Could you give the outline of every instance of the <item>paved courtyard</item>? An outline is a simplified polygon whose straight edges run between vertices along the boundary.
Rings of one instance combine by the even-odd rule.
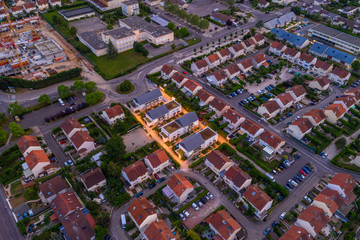
[[[128,133],[122,137],[125,145],[126,145],[126,153],[133,152],[137,149],[145,145],[154,141],[145,131],[144,129],[140,128],[137,129]]]
[[[69,23],[70,27],[74,25],[77,29],[79,34],[80,33],[88,31],[91,31],[96,33],[107,29],[106,25],[97,17],[91,17],[93,18],[88,18],[77,21],[71,22]]]
[[[192,13],[200,16],[201,17],[208,15],[211,15],[214,9],[218,9],[218,11],[222,11],[227,9],[229,8],[225,5],[221,3],[217,2],[213,0],[193,0],[191,4],[188,5],[187,10],[188,13]]]

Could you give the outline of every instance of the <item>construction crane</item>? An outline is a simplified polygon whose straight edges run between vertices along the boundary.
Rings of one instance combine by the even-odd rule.
[[[10,15],[7,10],[6,3],[5,5],[5,0],[2,0],[2,4],[4,9],[7,20],[9,24],[10,30],[14,38],[17,34],[17,33],[13,26],[12,27],[12,22],[10,16]],[[17,49],[16,45],[14,46],[15,52],[15,54],[18,61],[23,75],[27,74],[27,72],[24,66],[23,65],[21,58]]]

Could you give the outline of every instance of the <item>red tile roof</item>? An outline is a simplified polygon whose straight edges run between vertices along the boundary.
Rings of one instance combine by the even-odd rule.
[[[247,68],[253,67],[253,63],[251,59],[247,59],[240,62],[240,63],[246,71]]]
[[[225,71],[223,70],[221,70],[217,72],[212,75],[216,78],[217,81],[221,82],[223,80],[228,78],[228,77]]]
[[[48,4],[47,0],[38,0],[36,1],[38,5],[45,5],[46,4],[47,5]]]
[[[224,108],[228,106],[226,103],[217,98],[214,98],[209,104],[214,108],[219,111],[221,112]]]
[[[253,135],[255,135],[258,131],[262,129],[259,125],[254,122],[250,120],[246,120],[242,123],[241,128]]]
[[[177,196],[180,197],[185,190],[194,187],[182,174],[175,174],[168,180],[167,184]]]
[[[200,86],[199,84],[192,80],[188,80],[184,83],[183,87],[185,87],[191,91],[193,92],[196,88],[200,87]]]
[[[66,231],[67,235],[72,239],[77,239],[82,240],[95,238],[95,233],[89,222],[84,214],[81,210],[77,210],[70,214],[66,217],[61,219],[60,221]]]
[[[32,150],[25,158],[25,160],[27,164],[31,171],[38,163],[43,162],[41,163],[46,163],[50,164],[50,161],[46,154],[44,150]]]
[[[156,214],[156,212],[152,205],[150,203],[146,198],[138,198],[140,199],[135,199],[133,203],[129,206],[128,211],[134,219],[138,225],[141,225],[146,218],[154,214]]]
[[[224,14],[217,12],[216,13],[212,13],[211,16],[218,19],[223,21],[226,22],[230,20],[231,21],[233,21],[233,18]]]
[[[347,77],[350,73],[348,71],[341,69],[337,67],[336,67],[330,72],[333,74],[339,77],[339,78],[343,78],[342,79]]]
[[[231,163],[232,161],[222,153],[221,152],[217,150],[214,150],[210,152],[206,157],[207,160],[214,165],[214,167],[218,169],[219,170],[227,163]]]
[[[51,207],[54,213],[57,217],[59,219],[63,218],[67,215],[73,211],[77,210],[81,210],[83,207],[79,200],[74,192],[68,192],[64,193],[59,193],[51,203]]]
[[[318,68],[322,69],[323,70],[328,71],[332,65],[326,62],[322,61],[318,59],[316,63],[315,62],[315,67]]]
[[[346,95],[348,96],[343,96],[336,99],[335,102],[343,102],[347,108],[349,108],[353,106],[355,104],[356,104],[357,101],[355,97],[354,96],[350,96]]]
[[[205,91],[205,90],[202,89],[200,90],[196,93],[196,95],[201,101],[206,102],[212,95]]]
[[[162,220],[155,221],[151,223],[144,233],[148,240],[170,240],[175,238],[175,237],[169,228],[163,220],[161,219]]]
[[[35,3],[31,2],[27,3],[25,3],[24,6],[25,10],[26,9],[36,8],[36,7]]]
[[[280,100],[281,101],[283,105],[286,105],[290,103],[294,100],[290,93],[287,92],[279,94],[276,98]]]
[[[289,55],[293,57],[297,55],[299,52],[296,50],[292,48],[288,47],[287,47],[284,52],[284,54]]]
[[[163,72],[168,75],[173,71],[174,71],[174,68],[173,67],[168,65],[169,64],[164,64],[161,70]]]
[[[106,179],[100,168],[96,167],[80,175],[80,177],[84,183],[85,187],[88,189],[89,189],[97,184],[98,184],[104,180],[106,180]]]
[[[21,153],[23,153],[30,147],[41,147],[41,146],[36,137],[31,135],[25,135],[21,137],[17,143],[17,145],[19,148]]]
[[[318,76],[320,77],[316,77],[313,81],[319,82],[318,83],[321,87],[325,87],[326,85],[330,84],[330,81],[327,76]]]
[[[236,44],[231,47],[233,48],[235,52],[238,52],[244,49],[244,46],[240,43]]]
[[[122,105],[116,105],[112,107],[105,110],[105,111],[107,115],[110,119],[115,118],[115,117],[120,115],[124,113],[124,111],[121,106]]]
[[[264,106],[270,114],[280,109],[280,107],[278,103],[276,103],[278,102],[274,100],[270,100],[262,104],[263,108]]]
[[[243,196],[246,200],[254,206],[257,210],[261,211],[272,199],[262,190],[256,185],[252,185],[246,190]]]
[[[343,108],[342,104],[334,104],[334,103],[330,105],[326,108],[325,107],[325,111],[331,111],[335,113],[336,117],[338,117],[338,118],[342,116],[346,111],[344,107]]]
[[[11,13],[12,12],[22,11],[22,7],[20,6],[16,6],[9,8],[11,9]]]
[[[231,109],[229,109],[224,113],[223,117],[230,121],[230,123],[235,124],[242,118],[245,118],[237,112]]]
[[[247,180],[251,179],[251,177],[245,172],[240,168],[237,166],[232,166],[226,171],[225,176],[228,179],[233,182],[234,185],[240,188]]]
[[[206,61],[207,60],[201,59],[197,61],[196,60],[195,64],[197,67],[199,69],[207,67],[208,65]]]
[[[233,64],[231,65],[226,68],[231,75],[235,74],[240,72],[240,69],[237,64]]]
[[[288,89],[288,91],[292,91],[295,95],[297,97],[299,97],[305,94],[306,94],[306,92],[305,88],[301,85],[297,85],[295,86],[294,86]]]
[[[265,40],[264,36],[261,34],[256,34],[254,37],[254,38],[256,41],[257,42],[264,40]]]
[[[329,183],[330,184],[336,185],[341,187],[346,195],[348,196],[354,189],[357,185],[356,182],[351,175],[342,173],[337,173],[331,180]]]
[[[173,80],[180,84],[186,77],[181,73],[177,72],[175,72],[172,77]]]
[[[260,139],[269,145],[273,148],[276,149],[284,140],[278,136],[273,133],[269,131],[265,131],[265,132],[261,134]]]
[[[71,138],[70,140],[79,151],[81,150],[80,147],[86,142],[94,142],[94,140],[89,134],[87,131],[77,131]]]
[[[325,225],[330,221],[328,216],[326,216],[324,210],[321,210],[323,209],[311,205],[307,208],[299,215],[298,219],[300,219],[304,221],[309,223],[313,228],[316,234],[318,234]]]
[[[297,126],[300,130],[302,133],[306,133],[308,130],[312,129],[313,125],[312,124],[308,118],[300,118],[292,122],[289,126]]]
[[[82,129],[82,127],[78,120],[77,119],[69,118],[65,120],[61,126],[61,127],[66,134],[68,135],[72,130],[76,128],[81,129]]]
[[[48,198],[68,188],[69,187],[65,180],[59,175],[56,176],[42,183],[41,182],[39,186],[40,192],[46,197],[44,198]]]
[[[241,229],[241,227],[237,221],[232,217],[230,215],[226,210],[221,210],[211,215],[207,218],[206,217],[205,222],[212,225],[216,230],[221,237],[220,239],[224,239],[225,240],[229,239],[231,235]]]
[[[315,58],[311,55],[306,53],[302,53],[300,56],[300,60],[304,61],[308,63],[311,63]]]
[[[303,228],[299,227],[295,225],[293,225],[285,234],[281,236],[279,240],[312,240],[312,238],[310,234]]]
[[[161,149],[159,149],[154,152],[146,156],[145,159],[148,159],[152,166],[155,168],[163,163],[164,163],[170,159],[165,150]]]
[[[231,56],[231,54],[228,48],[223,48],[225,49],[221,49],[219,52],[219,53],[222,57]]]
[[[283,49],[285,45],[279,42],[275,41],[271,44],[271,47],[277,49],[278,50],[282,50]]]
[[[304,114],[304,117],[307,116],[311,117],[316,123],[319,123],[325,119],[326,119],[326,114],[325,116],[324,110],[318,109],[313,109]]]
[[[207,59],[211,62],[209,63],[212,63],[220,59],[217,53],[213,53],[215,54],[212,54],[208,56],[207,55]]]
[[[128,177],[130,181],[134,181],[135,180],[139,177],[144,175],[147,174],[148,171],[146,167],[142,161],[140,160],[124,168],[122,171],[126,173],[127,178]]]
[[[255,42],[250,38],[248,39],[243,41],[243,42],[247,48],[248,47],[249,47],[255,44]]]
[[[257,64],[259,64],[265,61],[266,61],[266,59],[265,54],[261,53],[263,54],[256,54],[258,55],[254,56],[254,60],[255,60]]]
[[[314,201],[318,201],[323,203],[328,207],[332,214],[341,207],[344,202],[344,201],[341,196],[337,191],[327,188],[324,189],[324,190],[317,195],[314,199]]]

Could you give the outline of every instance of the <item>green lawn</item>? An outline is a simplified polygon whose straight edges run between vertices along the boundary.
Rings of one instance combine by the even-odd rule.
[[[98,68],[98,72],[107,80],[124,75],[129,72],[135,69],[139,65],[151,60],[141,54],[136,52],[132,49],[127,51],[120,53],[114,58],[108,58],[107,55],[99,57],[92,53],[88,55],[91,60],[96,64]]]
[[[195,38],[192,38],[188,40],[185,41],[190,45],[190,46],[195,44],[201,42],[201,39],[197,38],[193,37]]]

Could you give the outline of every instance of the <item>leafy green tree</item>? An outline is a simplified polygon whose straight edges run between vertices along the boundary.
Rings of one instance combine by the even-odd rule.
[[[188,29],[185,27],[184,27],[179,30],[182,36],[185,37],[190,35]]]
[[[26,188],[26,189],[24,193],[24,197],[26,201],[27,199],[27,201],[39,199],[38,193],[37,192],[37,188],[35,187],[30,187]]]
[[[171,22],[169,22],[167,26],[167,28],[171,30],[172,32],[175,28],[175,24]]]
[[[105,239],[105,237],[108,233],[108,229],[97,225],[94,228],[94,230],[96,234],[96,239]]]
[[[259,20],[256,24],[255,26],[258,28],[262,28],[264,25],[264,21],[263,20]]]
[[[122,92],[126,92],[130,91],[133,87],[133,84],[128,80],[127,80],[123,81],[123,82],[119,84],[119,90]]]
[[[0,122],[1,122],[6,118],[6,114],[4,112],[0,112]]]
[[[104,148],[106,151],[110,159],[115,160],[120,160],[122,157],[126,152],[126,147],[121,136],[112,136],[105,145]]]
[[[355,70],[356,71],[360,69],[360,61],[358,60],[357,60],[353,61],[353,63],[351,65],[354,71]]]
[[[113,44],[112,41],[109,41],[108,46],[107,44],[107,48],[108,58],[114,58],[116,57],[118,53],[117,50]]]
[[[99,91],[94,92],[90,93],[85,96],[85,102],[90,105],[94,105],[98,103],[102,100],[103,96],[103,93]]]
[[[188,15],[185,9],[181,9],[178,13],[178,16],[183,19],[185,19],[187,16]]]
[[[69,33],[72,35],[76,35],[77,31],[77,28],[74,26],[73,26],[69,29]]]
[[[151,21],[150,17],[146,16],[145,19],[146,21],[150,23]]]
[[[50,95],[44,94],[43,94],[38,98],[38,102],[42,104],[49,104],[51,101],[50,97],[48,96]]]
[[[337,149],[344,149],[346,146],[347,142],[345,138],[343,137],[335,141],[335,145]]]
[[[197,15],[193,15],[190,21],[191,24],[195,26],[199,26],[200,21],[200,17]]]
[[[176,49],[176,44],[174,42],[172,45],[171,43],[171,47],[173,50]]]
[[[300,15],[301,13],[301,8],[297,6],[293,7],[291,9],[292,13],[293,11],[296,15]]]
[[[14,122],[12,122],[9,124],[9,128],[13,135],[17,137],[17,136],[21,136],[25,134],[25,132],[20,125]]]
[[[285,220],[289,222],[293,221],[294,217],[294,215],[292,213],[288,212],[287,212],[284,217]]]
[[[96,82],[92,81],[89,81],[84,83],[84,87],[88,93],[95,91],[97,89]]]
[[[58,85],[58,94],[60,98],[64,98],[69,96],[70,92],[70,91],[69,87],[64,85],[60,85],[59,87]]]
[[[21,115],[23,113],[24,109],[24,107],[18,104],[17,100],[16,102],[12,103],[9,104],[8,113],[13,115],[14,116]]]
[[[147,49],[140,43],[136,42],[134,42],[133,47],[135,51],[140,53],[144,56],[147,56],[149,53]]]
[[[8,132],[4,130],[0,130],[0,144],[5,144],[8,138],[9,134]]]
[[[208,20],[206,19],[202,19],[199,23],[199,28],[203,30],[205,30],[209,28],[210,24]]]
[[[201,236],[200,238],[199,234],[192,230],[188,230],[187,233],[187,235],[186,240],[201,240]]]
[[[81,80],[75,80],[74,85],[73,85],[75,90],[78,91],[82,90],[84,87],[84,82]]]

